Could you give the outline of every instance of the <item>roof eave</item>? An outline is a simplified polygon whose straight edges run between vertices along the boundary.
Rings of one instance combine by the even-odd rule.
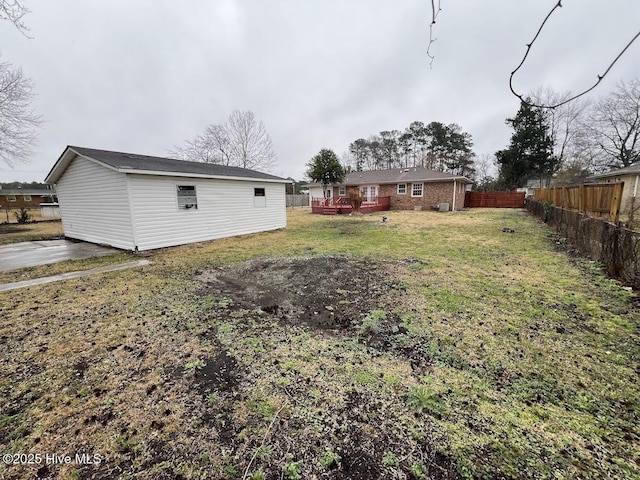
[[[289,184],[293,181],[286,179],[267,179],[255,177],[244,177],[220,175],[204,174],[177,172],[166,171],[144,170],[129,168],[118,168],[117,171],[122,173],[129,174],[151,175],[177,177],[198,178],[245,181],[256,182],[276,183]]]

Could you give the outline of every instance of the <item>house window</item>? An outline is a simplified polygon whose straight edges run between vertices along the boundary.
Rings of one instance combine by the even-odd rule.
[[[266,207],[266,193],[265,188],[254,188],[254,207]]]
[[[346,196],[346,186],[339,186],[339,190],[338,192],[339,196]]]
[[[23,197],[24,201],[31,201],[32,199],[33,198],[29,195],[24,195]]]
[[[177,187],[177,191],[178,209],[197,209],[197,199],[195,186],[178,185]]]
[[[412,186],[412,197],[422,197],[423,195],[423,183],[413,183]]]
[[[8,201],[11,202],[16,202],[16,196],[14,195],[9,195],[8,197]]]
[[[399,183],[397,186],[397,193],[398,195],[402,195],[406,194],[407,187],[406,183]]]

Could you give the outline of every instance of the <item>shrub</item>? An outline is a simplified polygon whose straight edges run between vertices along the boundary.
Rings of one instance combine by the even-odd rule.
[[[25,224],[29,222],[31,219],[31,217],[28,212],[26,208],[22,207],[19,212],[14,212],[15,218],[16,216],[17,223],[21,224]]]

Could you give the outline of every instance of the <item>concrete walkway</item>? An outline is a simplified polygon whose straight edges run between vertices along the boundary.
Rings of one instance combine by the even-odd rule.
[[[85,242],[74,242],[63,240],[51,240],[24,242],[9,244],[0,246],[0,271],[5,271],[59,262],[69,260],[82,259],[111,254],[120,251],[115,249],[101,246]]]
[[[30,286],[48,283],[75,278],[77,278],[105,272],[114,271],[152,264],[149,260],[138,260],[119,264],[100,267],[82,271],[75,271],[51,276],[5,284],[0,284],[0,292],[13,290]]]

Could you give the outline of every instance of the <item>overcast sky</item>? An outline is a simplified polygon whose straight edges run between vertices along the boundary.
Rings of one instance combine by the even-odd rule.
[[[9,22],[0,22],[0,60],[19,66],[35,82],[35,110],[45,118],[31,163],[10,168],[0,164],[0,181],[42,181],[67,144],[166,157],[168,150],[203,131],[208,124],[222,124],[233,110],[250,110],[266,125],[279,160],[274,174],[301,179],[307,162],[322,148],[331,148],[340,156],[353,140],[389,129],[403,130],[412,121],[456,123],[473,136],[476,154],[492,153],[506,146],[511,132],[503,121],[517,112],[519,101],[509,93],[508,77],[555,0],[442,0],[431,52],[436,56],[430,69],[427,54],[432,3],[428,0],[197,0],[186,2],[155,0],[24,0],[31,12],[25,19],[33,39],[24,38]],[[589,86],[640,28],[640,0],[562,0],[563,7],[551,17],[514,83],[523,94],[545,84],[557,90],[579,91]],[[590,98],[607,94],[619,80],[640,77],[640,39],[630,48]]]

